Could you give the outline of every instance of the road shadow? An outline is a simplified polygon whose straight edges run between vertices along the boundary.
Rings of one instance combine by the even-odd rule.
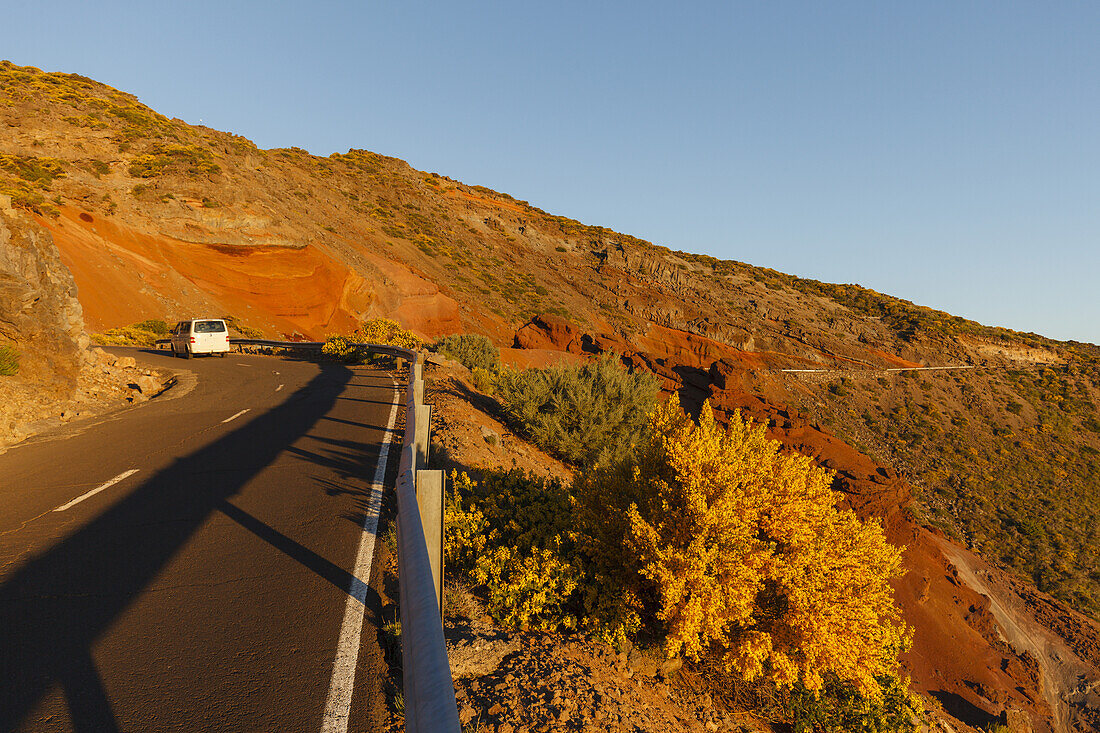
[[[106,511],[25,564],[0,585],[0,730],[14,730],[42,697],[57,685],[63,690],[75,731],[115,731],[120,730],[93,659],[92,648],[98,638],[117,620],[216,510],[229,516],[347,591],[353,582],[346,572],[317,562],[238,511],[234,513],[228,500],[299,437],[307,433],[331,408],[354,374],[346,367],[322,363],[319,374],[297,392],[309,393],[309,399],[290,399],[247,422],[225,436],[155,474]]]

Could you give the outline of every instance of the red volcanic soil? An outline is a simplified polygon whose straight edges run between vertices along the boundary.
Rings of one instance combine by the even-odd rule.
[[[87,324],[94,332],[151,319],[172,319],[206,315],[235,315],[248,325],[274,334],[295,334],[318,339],[332,332],[352,332],[365,317],[388,316],[427,338],[463,329],[456,304],[434,285],[396,262],[367,256],[380,274],[377,282],[370,281],[315,246],[230,245],[189,242],[139,231],[116,221],[65,207],[57,219],[39,218],[40,223],[50,231],[77,284]]]

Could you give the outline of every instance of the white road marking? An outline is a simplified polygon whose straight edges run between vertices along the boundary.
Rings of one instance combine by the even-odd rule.
[[[111,479],[92,490],[53,510],[56,512],[64,511],[81,502],[109,488],[139,471],[139,469],[131,469]]]
[[[230,422],[235,419],[243,415],[248,412],[251,408],[247,408],[242,410],[230,417],[220,422],[224,423]]]
[[[383,434],[378,461],[372,484],[353,574],[353,588],[349,590],[322,725],[322,733],[347,733],[365,609],[366,594],[371,569],[389,450],[399,400],[395,382],[394,398],[386,430]]]
[[[283,383],[277,386],[278,387],[274,390],[277,392],[281,391],[284,387]]]

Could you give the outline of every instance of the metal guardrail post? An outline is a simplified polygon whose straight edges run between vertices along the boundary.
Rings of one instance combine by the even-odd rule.
[[[428,463],[430,444],[430,424],[432,409],[432,405],[417,404],[415,408],[416,412],[416,431],[414,437],[416,449],[416,461],[415,466],[417,470],[426,469]]]
[[[444,491],[445,479],[443,470],[418,470],[416,474],[416,489],[417,501],[433,576],[437,601],[442,613],[443,605],[443,592],[444,570],[443,554],[444,546]]]

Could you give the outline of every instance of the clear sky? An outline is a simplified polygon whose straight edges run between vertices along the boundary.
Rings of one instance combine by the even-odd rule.
[[[667,2],[344,2],[64,2],[4,3],[0,56],[19,64],[83,74],[128,91],[162,113],[244,135],[263,147],[298,146],[320,155],[359,147],[405,159],[415,167],[501,190],[547,210],[679,249],[735,259],[825,281],[856,283],[989,324],[1100,344],[1100,3],[1076,2]]]

